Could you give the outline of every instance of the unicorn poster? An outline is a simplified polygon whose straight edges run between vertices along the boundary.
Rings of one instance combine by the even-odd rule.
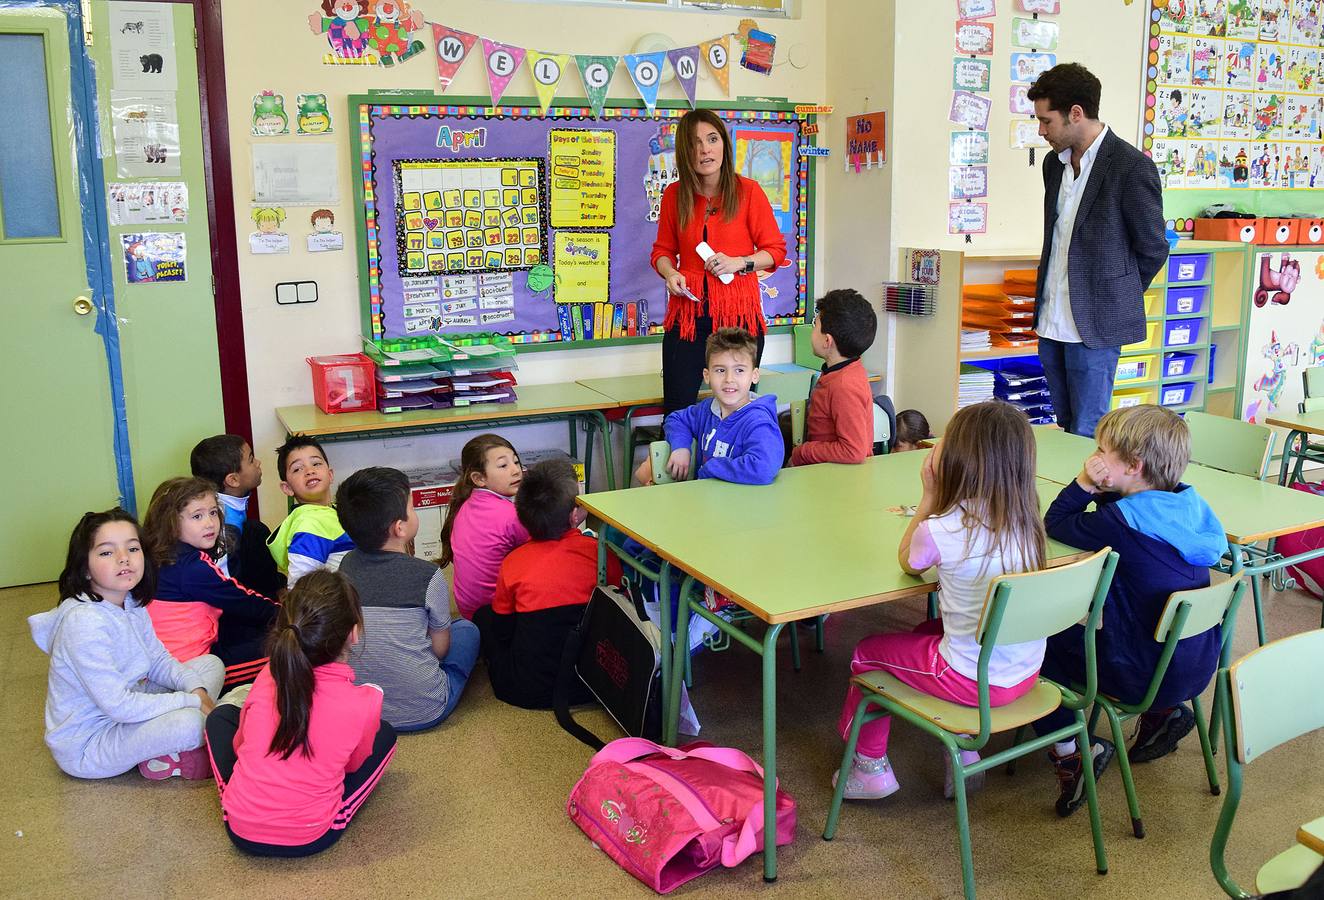
[[[1324,253],[1291,247],[1284,250],[1257,254],[1254,260],[1253,283],[1247,334],[1242,410],[1243,420],[1262,424],[1278,410],[1295,411],[1303,395],[1302,371],[1310,366],[1324,365]]]

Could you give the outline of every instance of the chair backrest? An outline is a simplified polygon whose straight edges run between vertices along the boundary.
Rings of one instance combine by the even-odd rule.
[[[986,644],[986,633],[995,646],[1045,639],[1089,618],[1098,623],[1097,613],[1106,597],[1118,556],[1108,546],[1091,555],[1074,563],[1034,572],[998,576],[991,581],[976,634],[979,643]],[[996,613],[1001,608],[1000,622]]]
[[[1307,397],[1299,403],[1299,408],[1302,413],[1316,412],[1324,410],[1324,395],[1313,397]]]
[[[1269,427],[1193,410],[1184,416],[1191,438],[1191,461],[1217,469],[1256,478],[1262,477],[1272,449],[1273,433]]]
[[[807,400],[802,400],[791,401],[789,409],[790,413],[791,435],[792,447],[797,447],[804,443],[805,423],[807,412]]]
[[[1168,640],[1178,610],[1183,603],[1188,605],[1189,611],[1177,637],[1183,639],[1201,634],[1222,623],[1228,610],[1238,604],[1245,589],[1245,580],[1227,576],[1205,588],[1175,592],[1171,594],[1155,629],[1154,641],[1162,643]]]
[[[1286,742],[1307,733],[1324,727],[1324,692],[1318,689],[1324,682],[1324,628],[1293,635],[1270,643],[1253,651],[1232,664],[1229,669],[1229,683],[1237,761],[1245,764]]]
[[[874,396],[872,405],[874,454],[879,455],[889,453],[894,446],[896,437],[896,413],[894,405],[890,397],[885,394],[879,394]]]
[[[793,326],[793,360],[798,365],[811,368],[818,368],[823,362],[814,355],[811,342],[812,324],[804,324]]]
[[[1309,399],[1324,398],[1324,366],[1312,366],[1302,370],[1304,397]]]

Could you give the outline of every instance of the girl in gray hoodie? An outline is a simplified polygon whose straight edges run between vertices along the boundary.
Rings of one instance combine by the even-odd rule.
[[[28,617],[36,645],[51,656],[45,717],[45,739],[59,768],[74,777],[101,778],[119,775],[135,767],[150,779],[210,777],[210,766],[203,740],[203,723],[224,680],[224,665],[216,656],[204,655],[181,665],[169,654],[155,634],[145,608],[155,590],[156,566],[142,549],[137,521],[121,508],[85,514],[71,535],[66,565],[59,582],[61,602],[55,609]]]

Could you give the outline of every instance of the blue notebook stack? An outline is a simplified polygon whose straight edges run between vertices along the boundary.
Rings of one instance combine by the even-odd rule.
[[[994,376],[993,395],[1022,409],[1033,424],[1055,424],[1056,420],[1053,411],[1047,382],[1041,363],[1035,358],[1016,358],[1012,359],[990,360],[972,364],[992,372]]]

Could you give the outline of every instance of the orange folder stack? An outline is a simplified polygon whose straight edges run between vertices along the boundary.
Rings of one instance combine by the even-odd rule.
[[[964,285],[962,293],[962,328],[989,331],[991,345],[996,348],[1028,348],[1036,346],[1037,340],[1033,330],[1035,280],[1036,270],[1006,270],[1002,284],[976,284]]]

